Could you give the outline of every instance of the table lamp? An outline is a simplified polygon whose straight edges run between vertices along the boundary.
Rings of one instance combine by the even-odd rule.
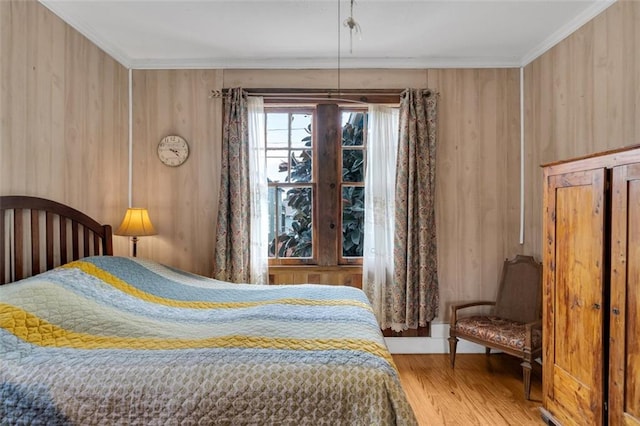
[[[150,220],[147,209],[143,208],[128,208],[122,221],[119,227],[115,232],[115,235],[126,236],[130,236],[133,243],[133,257],[137,257],[137,245],[138,237],[145,236],[156,235],[157,233]]]

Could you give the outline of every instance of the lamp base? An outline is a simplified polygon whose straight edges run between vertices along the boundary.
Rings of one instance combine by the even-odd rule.
[[[133,257],[137,257],[137,246],[138,238],[137,236],[133,236],[131,239],[131,240],[133,244]]]

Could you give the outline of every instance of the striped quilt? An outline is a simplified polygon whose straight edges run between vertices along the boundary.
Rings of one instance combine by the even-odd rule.
[[[85,258],[31,278],[0,287],[0,424],[83,425],[139,424],[144,425],[412,425],[417,423],[399,381],[397,372],[364,293],[349,287],[312,285],[284,286],[262,286],[224,283],[138,259],[106,256]]]

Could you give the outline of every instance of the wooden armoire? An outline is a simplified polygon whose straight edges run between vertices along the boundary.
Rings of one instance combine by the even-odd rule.
[[[570,425],[640,425],[640,145],[544,166],[543,255],[543,399],[542,416],[549,424]]]

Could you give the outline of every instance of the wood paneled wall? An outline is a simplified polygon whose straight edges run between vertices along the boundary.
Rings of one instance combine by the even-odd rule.
[[[526,228],[525,251],[541,256],[542,238],[542,190],[543,186],[541,164],[640,143],[640,2],[620,0],[525,68],[525,105],[526,183]]]
[[[440,92],[436,185],[438,256],[440,295],[440,311],[437,321],[448,321],[449,305],[463,301],[495,299],[498,287],[498,279],[504,259],[522,252],[518,243],[519,209],[519,165],[520,161],[519,142],[519,71],[515,69],[442,69],[429,71],[429,87]]]
[[[350,286],[358,288],[362,288],[362,265],[319,266],[290,266],[282,265],[269,268],[269,284],[292,284],[315,283]]]
[[[157,71],[133,70],[134,124],[133,151],[133,202],[135,206],[147,208],[158,235],[140,238],[137,255],[200,274],[210,276],[212,268],[219,186],[221,137],[222,131],[222,100],[209,98],[210,89],[221,88],[221,71],[211,70],[165,70]],[[178,167],[169,167],[160,162],[157,153],[157,145],[163,137],[174,134],[186,138],[191,151],[186,162]]]
[[[402,89],[408,87],[426,87],[429,71],[424,69],[349,69],[341,70],[339,78],[337,70],[326,69],[320,70],[294,70],[290,69],[252,70],[242,69],[238,70],[224,70],[223,88],[239,87],[248,88],[274,88],[337,89],[339,80],[340,88],[357,89]]]
[[[118,63],[34,0],[20,1],[4,1],[0,5],[0,194],[30,195],[53,199],[85,212],[99,221],[114,225],[122,218],[127,202],[127,71]],[[116,244],[115,249],[127,247]]]

